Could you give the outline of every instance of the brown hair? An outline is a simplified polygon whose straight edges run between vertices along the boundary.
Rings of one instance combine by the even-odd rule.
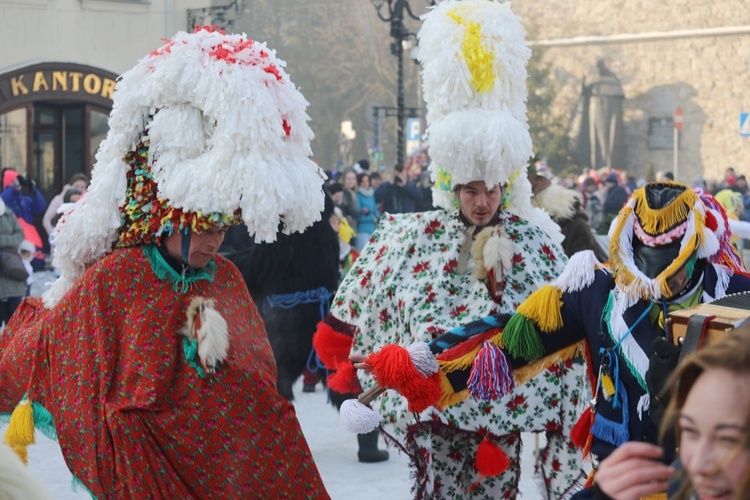
[[[661,432],[662,438],[671,431],[675,432],[676,441],[679,446],[680,436],[680,431],[677,423],[680,413],[695,382],[704,372],[715,369],[724,369],[740,375],[750,375],[750,330],[737,333],[730,333],[724,339],[699,350],[694,354],[686,358],[685,362],[677,369],[670,379],[671,399],[666,411]],[[688,499],[694,492],[694,488],[683,468],[684,479],[683,484],[675,498],[680,499]],[[745,432],[740,448],[750,449],[750,408],[747,408]],[[750,491],[750,467],[744,471],[739,494]]]
[[[84,181],[87,185],[88,187],[89,182],[89,178],[86,174],[78,172],[80,173],[78,173],[73,174],[68,182],[68,185],[71,185],[76,182],[80,180]]]

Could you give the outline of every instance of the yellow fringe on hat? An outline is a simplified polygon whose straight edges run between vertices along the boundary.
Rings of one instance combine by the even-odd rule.
[[[514,369],[514,381],[517,386],[525,384],[551,367],[558,364],[583,355],[586,344],[586,340],[584,339],[575,344],[568,346],[540,359],[520,368]]]
[[[491,90],[494,84],[496,78],[493,70],[494,62],[494,56],[492,51],[484,48],[481,43],[481,26],[477,23],[465,21],[456,11],[460,8],[457,7],[446,14],[458,24],[465,27],[464,38],[462,44],[462,48],[463,56],[467,64],[471,77],[470,81],[476,90],[481,93]]]
[[[686,220],[698,197],[692,189],[685,189],[681,194],[665,207],[660,209],[651,209],[646,202],[646,189],[637,189],[632,196],[636,201],[637,213],[641,226],[648,234],[654,235],[658,235],[663,233],[680,223]]]
[[[562,291],[553,286],[548,284],[543,286],[534,292],[522,303],[518,307],[516,312],[525,316],[531,320],[543,332],[548,333],[557,330],[562,327],[563,323],[561,309],[563,305],[562,298]]]
[[[5,435],[5,441],[19,456],[24,463],[28,462],[27,446],[35,443],[35,430],[32,404],[28,399],[24,399],[16,407],[13,412],[7,429]]]

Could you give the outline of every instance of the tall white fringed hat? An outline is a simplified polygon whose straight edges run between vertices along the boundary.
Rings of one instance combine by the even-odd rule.
[[[312,133],[306,112],[308,104],[284,71],[285,64],[265,44],[251,40],[244,34],[228,34],[207,26],[190,33],[180,32],[120,77],[115,89],[108,133],[97,154],[90,190],[60,224],[55,240],[56,246],[54,264],[62,274],[43,298],[47,308],[58,302],[88,267],[116,248],[148,243],[174,231],[195,230],[244,222],[256,241],[273,242],[280,227],[286,234],[303,230],[319,219],[325,202],[322,187],[325,176],[310,158]]]
[[[512,13],[509,3],[485,0],[443,1],[422,17],[423,24],[418,34],[424,98],[427,106],[427,144],[432,161],[433,203],[448,210],[454,207],[453,187],[482,179],[489,185],[509,184],[502,209],[532,222],[545,231],[554,242],[561,243],[562,237],[559,228],[545,212],[531,205],[531,187],[525,172],[529,160],[533,155],[526,114],[527,78],[526,66],[532,51],[524,43],[524,31],[519,18]]]

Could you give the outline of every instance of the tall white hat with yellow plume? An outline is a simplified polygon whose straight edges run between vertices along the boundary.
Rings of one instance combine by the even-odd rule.
[[[519,18],[513,14],[508,3],[484,0],[449,0],[441,3],[423,17],[423,25],[418,34],[424,96],[427,107],[427,143],[432,160],[433,200],[435,205],[447,209],[454,207],[452,188],[458,185],[483,179],[488,185],[509,184],[502,209],[535,223],[559,243],[562,239],[559,229],[544,212],[531,206],[531,187],[525,174],[527,163],[533,154],[526,114],[526,66],[532,51],[524,44],[524,31]]]

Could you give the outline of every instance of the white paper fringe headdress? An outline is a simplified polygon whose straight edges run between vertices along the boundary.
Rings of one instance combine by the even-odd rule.
[[[113,108],[109,120],[109,131],[96,156],[90,190],[61,225],[56,241],[55,265],[63,275],[44,297],[47,307],[57,302],[90,265],[111,252],[126,224],[133,221],[133,205],[128,222],[124,216],[126,205],[133,201],[132,179],[126,178],[134,166],[124,158],[147,144],[148,178],[154,181],[160,205],[220,224],[242,219],[257,241],[274,241],[280,225],[285,233],[300,232],[319,219],[324,203],[322,172],[310,158],[312,133],[306,112],[308,103],[283,71],[285,64],[265,44],[248,39],[246,35],[230,35],[206,26],[191,33],[180,32],[160,48],[145,57],[119,79],[113,96]],[[167,224],[151,224],[154,237],[174,229]]]
[[[422,17],[423,25],[418,34],[424,98],[427,106],[427,143],[432,160],[433,198],[435,205],[447,209],[454,207],[453,187],[482,179],[489,185],[510,184],[502,209],[528,220],[543,228],[558,244],[562,239],[559,229],[543,211],[531,206],[531,187],[525,173],[528,161],[533,155],[526,114],[527,80],[526,66],[532,51],[524,43],[524,31],[519,18],[512,13],[509,3],[484,0],[450,0],[441,3]]]

